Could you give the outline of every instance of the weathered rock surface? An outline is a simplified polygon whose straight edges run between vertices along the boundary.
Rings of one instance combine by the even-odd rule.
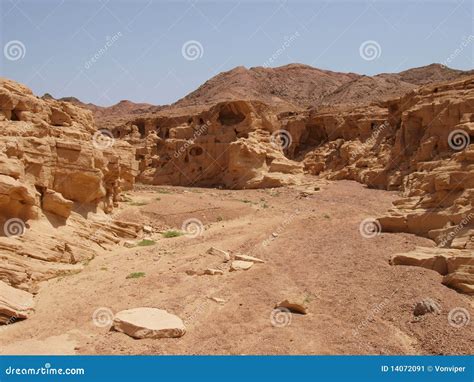
[[[252,256],[237,254],[235,256],[236,261],[237,260],[241,260],[256,263],[264,263],[264,260],[262,260],[258,258]]]
[[[33,295],[29,293],[12,287],[0,280],[0,324],[11,324],[18,320],[28,318],[30,314],[34,311],[34,306]]]
[[[254,263],[249,261],[234,260],[236,261],[232,261],[230,269],[230,271],[248,270],[252,267]]]
[[[275,308],[284,308],[289,310],[290,312],[302,314],[307,314],[308,312],[308,307],[304,300],[300,298],[293,298],[289,299],[286,299],[281,301],[275,305]]]
[[[419,316],[424,315],[428,313],[440,314],[441,312],[441,308],[439,304],[431,298],[427,298],[415,304],[413,313],[415,316]]]
[[[159,338],[182,337],[186,332],[186,328],[182,320],[178,317],[164,310],[153,308],[136,308],[119,312],[114,316],[113,328],[130,336],[137,339],[152,338],[154,339]]]
[[[112,142],[97,137],[95,124],[91,112],[68,103],[38,98],[27,87],[0,77],[0,279],[13,287],[34,293],[38,281],[82,270],[80,262],[92,259],[98,250],[117,242],[119,237],[136,237],[137,228],[104,216],[103,211],[110,212],[117,203],[121,190],[133,187],[137,167],[133,148],[126,142]],[[0,300],[7,298],[4,287],[0,291]],[[20,299],[24,292],[18,290],[18,295],[11,297]]]
[[[472,107],[474,100],[474,77],[470,76],[456,81],[431,85],[417,89],[400,98],[367,107],[312,112],[303,133],[297,143],[308,151],[304,158],[305,167],[308,172],[332,179],[352,179],[376,188],[401,191],[402,198],[396,201],[387,215],[378,219],[383,231],[392,232],[407,232],[427,237],[435,241],[440,248],[450,248],[450,263],[457,257],[465,264],[470,261],[464,257],[474,248],[474,133],[474,115]],[[416,254],[398,255],[392,260],[392,264],[418,265],[433,269],[446,274],[447,261],[442,253],[429,248]],[[469,277],[463,277],[464,283],[447,276],[447,283],[459,290],[467,290],[465,285],[470,285]],[[310,148],[318,144],[316,149]]]

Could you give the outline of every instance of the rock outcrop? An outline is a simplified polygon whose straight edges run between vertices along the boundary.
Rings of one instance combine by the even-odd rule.
[[[280,124],[277,117],[266,104],[255,101],[236,101],[219,103],[208,109],[181,109],[173,111],[160,112],[152,116],[143,116],[113,130],[114,137],[124,139],[136,148],[140,174],[137,181],[148,184],[164,184],[188,186],[223,186],[229,188],[257,188],[278,186],[292,182],[295,174],[302,174],[303,166],[287,159],[283,153],[286,146],[285,136],[280,136]]]
[[[12,324],[18,320],[27,319],[34,310],[34,304],[33,295],[29,293],[12,287],[0,280],[0,324]]]
[[[132,146],[125,142],[117,142],[97,131],[91,112],[66,102],[38,98],[26,87],[13,81],[0,79],[0,281],[12,287],[34,292],[38,281],[81,270],[81,263],[94,257],[98,249],[118,241],[120,236],[136,237],[137,227],[127,226],[106,216],[119,201],[121,189],[130,189],[133,185],[137,167]],[[10,313],[1,313],[5,317],[9,315],[25,318],[13,308]],[[4,299],[7,288],[1,288],[0,300]]]
[[[307,172],[332,179],[352,179],[376,188],[401,191],[402,198],[396,201],[387,215],[378,219],[382,230],[390,232],[407,232],[431,238],[440,247],[449,249],[467,267],[457,276],[447,276],[445,283],[459,290],[469,291],[472,286],[472,257],[465,258],[463,250],[471,253],[474,248],[474,147],[471,143],[474,137],[474,76],[462,80],[431,85],[415,90],[400,98],[366,108],[317,112],[311,114],[303,134],[306,139],[300,142],[301,148],[307,152],[303,161]],[[426,260],[424,253],[419,262],[424,266],[434,263],[433,267],[441,266],[436,255],[429,255],[430,261]]]

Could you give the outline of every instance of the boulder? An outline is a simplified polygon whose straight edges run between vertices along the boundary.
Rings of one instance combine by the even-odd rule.
[[[9,324],[13,323],[17,320],[28,318],[34,311],[34,305],[33,295],[25,291],[18,289],[12,287],[0,280],[0,324]]]
[[[182,320],[177,316],[169,313],[165,310],[155,308],[141,307],[118,312],[114,317],[113,328],[117,331],[122,332],[136,339],[153,338],[170,338],[181,337],[186,333],[186,329]]]
[[[290,299],[286,299],[281,301],[275,305],[275,308],[283,308],[287,309],[291,312],[293,313],[306,314],[308,313],[308,307],[304,300],[299,298],[294,298]]]
[[[439,304],[437,302],[430,298],[426,298],[416,304],[413,312],[415,316],[420,316],[429,313],[441,314],[441,308]]]
[[[50,212],[63,217],[67,219],[70,214],[74,204],[73,202],[65,198],[59,193],[48,189],[43,195],[42,202],[42,206],[43,210]]]

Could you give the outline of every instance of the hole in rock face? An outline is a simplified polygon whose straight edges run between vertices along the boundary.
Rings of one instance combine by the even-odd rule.
[[[17,113],[17,109],[16,111],[15,109],[11,111],[11,121],[18,121],[20,120]]]
[[[137,121],[135,124],[137,127],[141,137],[144,137],[145,135],[145,125],[144,121]]]
[[[237,124],[241,122],[245,119],[245,115],[240,112],[236,110],[235,110],[228,105],[224,105],[219,112],[219,116],[218,118],[219,122],[223,125],[229,126]]]
[[[199,124],[202,124],[200,125],[204,124],[204,122],[203,118],[200,118],[199,120]]]
[[[197,146],[194,147],[193,147],[189,150],[189,154],[192,156],[198,156],[203,154],[203,149],[201,147]]]
[[[190,117],[187,122],[189,126],[190,125],[191,125],[193,121],[192,117],[191,119]]]
[[[168,139],[169,137],[169,131],[170,129],[166,127],[157,127],[157,129],[156,131],[159,137],[163,139]]]

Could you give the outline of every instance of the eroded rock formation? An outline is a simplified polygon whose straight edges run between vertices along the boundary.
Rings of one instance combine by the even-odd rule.
[[[153,116],[141,117],[113,130],[115,137],[125,139],[137,148],[137,159],[140,163],[138,181],[149,184],[165,184],[189,186],[223,186],[229,188],[254,188],[279,186],[292,181],[291,174],[302,174],[302,165],[287,159],[281,147],[283,143],[278,135],[281,125],[276,115],[263,103],[256,101],[234,101],[219,103],[208,109],[180,109],[158,113]]]
[[[461,254],[464,276],[459,278],[447,271],[446,284],[463,291],[473,293],[474,250],[474,147],[471,143],[474,139],[474,76],[463,80],[424,87],[376,107],[346,111],[339,110],[323,113],[317,113],[309,117],[306,135],[322,136],[322,144],[304,157],[305,168],[311,173],[334,179],[353,179],[373,187],[401,191],[402,198],[397,201],[387,215],[378,219],[384,232],[407,232],[432,238],[439,247],[454,249],[449,252],[456,257],[456,249]],[[424,249],[423,255],[411,254],[410,259],[416,257],[426,265],[440,256],[436,249]],[[431,251],[430,260],[425,259],[426,253]],[[399,255],[398,265],[404,263]],[[412,260],[407,260],[405,264],[412,264]]]
[[[136,237],[136,227],[122,227],[103,213],[111,211],[119,199],[121,189],[128,189],[133,186],[136,170],[133,148],[127,142],[115,142],[111,147],[109,138],[98,134],[90,111],[73,106],[69,103],[41,99],[33,95],[30,89],[13,81],[1,79],[0,86],[0,283],[34,293],[38,281],[66,273],[79,271],[82,267],[81,262],[92,258],[99,247],[116,242],[121,235]],[[6,300],[0,298],[0,314],[4,320],[9,312],[15,315],[18,310],[12,308],[11,297]],[[16,294],[5,286],[1,291],[12,297]],[[86,219],[93,216],[102,216],[102,222]]]

